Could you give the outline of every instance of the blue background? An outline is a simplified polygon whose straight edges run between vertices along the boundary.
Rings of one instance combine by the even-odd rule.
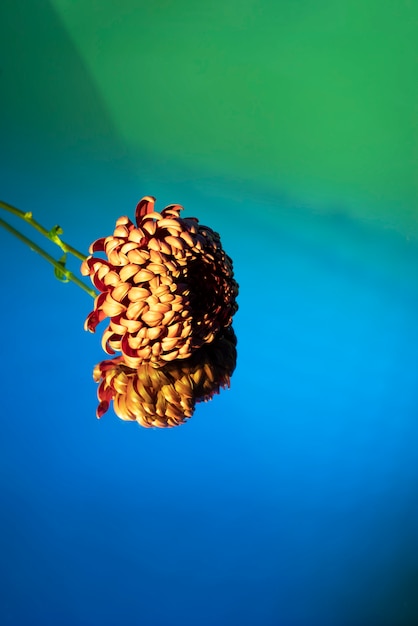
[[[239,310],[233,324],[238,337],[238,363],[230,390],[199,406],[188,424],[169,430],[148,430],[118,420],[112,411],[96,421],[96,390],[91,368],[103,358],[99,338],[82,331],[92,300],[74,285],[57,282],[49,265],[3,230],[0,234],[2,274],[1,328],[0,544],[1,548],[0,623],[19,626],[36,624],[177,626],[412,625],[418,623],[418,486],[417,451],[418,367],[417,363],[418,265],[417,225],[409,158],[415,136],[401,110],[392,129],[406,161],[398,158],[393,180],[383,190],[380,213],[377,176],[359,181],[357,169],[345,177],[321,179],[320,189],[304,185],[303,162],[297,176],[284,157],[276,163],[278,176],[267,182],[261,170],[270,153],[254,154],[254,171],[228,168],[228,146],[220,143],[221,160],[209,143],[205,162],[192,149],[193,128],[175,159],[173,135],[167,149],[126,141],[95,78],[58,11],[82,4],[5,1],[2,6],[1,184],[1,199],[31,212],[44,226],[62,225],[65,240],[85,252],[92,240],[111,233],[117,216],[132,213],[140,196],[156,195],[158,210],[175,201],[185,206],[185,213],[219,231],[240,283]],[[299,3],[307,34],[315,32],[311,3]],[[370,172],[379,171],[379,144],[370,139]],[[97,23],[79,20],[79,31],[101,32]],[[172,56],[156,43],[162,70]],[[300,138],[298,122],[294,120],[287,136]],[[109,18],[108,32],[119,32],[120,21]],[[154,25],[165,16],[169,3],[154,14]],[[30,237],[30,229],[11,217],[9,221]],[[187,128],[187,111],[178,120],[179,133]],[[274,10],[288,17],[289,3],[283,2]],[[353,181],[357,203],[344,194]],[[103,10],[113,17],[118,10],[109,1]],[[409,4],[397,4],[406,24]],[[182,2],[177,27],[188,10]],[[255,36],[263,37],[259,15]],[[228,15],[219,22],[228,30]],[[137,110],[140,126],[148,125]],[[280,144],[280,131],[270,144]]]

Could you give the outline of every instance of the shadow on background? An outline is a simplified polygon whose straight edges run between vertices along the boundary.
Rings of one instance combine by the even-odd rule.
[[[6,0],[0,6],[0,78],[2,95],[0,125],[2,140],[2,169],[6,167],[19,169],[23,175],[34,172],[44,176],[47,183],[49,169],[56,170],[57,159],[69,169],[77,161],[90,166],[95,162],[116,161],[126,155],[124,147],[113,127],[105,108],[84,65],[56,14],[48,0],[41,0],[31,3]]]

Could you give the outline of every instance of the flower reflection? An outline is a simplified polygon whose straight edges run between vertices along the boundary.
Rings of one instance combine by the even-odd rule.
[[[231,325],[232,317],[237,309],[236,299],[238,286],[233,276],[232,260],[223,250],[218,234],[208,227],[200,225],[197,218],[180,218],[181,205],[170,205],[158,213],[154,211],[155,198],[147,195],[137,204],[135,226],[127,216],[119,218],[112,236],[97,240],[90,248],[90,253],[105,252],[107,259],[90,256],[82,264],[82,275],[89,275],[94,285],[100,292],[95,301],[94,309],[87,318],[85,327],[92,332],[103,319],[110,318],[110,322],[103,335],[102,345],[107,354],[123,353],[118,365],[136,370],[147,363],[158,368],[176,359],[187,359],[199,348],[213,341],[220,332]]]
[[[192,416],[196,403],[209,400],[222,388],[229,387],[230,379],[236,364],[236,337],[231,327],[223,331],[210,343],[204,345],[194,352],[188,359],[176,360],[157,369],[149,363],[145,363],[134,369],[127,366],[122,356],[103,361],[94,368],[94,380],[99,383],[97,417],[101,417],[108,409],[112,400],[115,413],[123,420],[136,421],[143,427],[173,427],[181,424]]]
[[[81,269],[83,275],[88,276],[100,294],[95,298],[94,309],[86,319],[85,328],[93,332],[102,320],[109,317],[109,323],[103,334],[102,346],[107,354],[119,355],[101,362],[94,368],[94,380],[99,383],[97,417],[101,417],[108,409],[112,400],[116,414],[123,420],[136,421],[144,427],[171,427],[181,424],[193,414],[196,402],[208,400],[223,387],[228,386],[236,363],[236,338],[231,326],[233,316],[237,309],[238,286],[234,278],[232,260],[223,250],[218,233],[200,224],[196,218],[180,218],[181,205],[170,205],[158,213],[154,211],[155,198],[146,195],[136,206],[135,224],[127,217],[119,217],[113,235],[96,240],[90,247],[90,254],[103,253],[107,257],[89,256],[84,260]]]

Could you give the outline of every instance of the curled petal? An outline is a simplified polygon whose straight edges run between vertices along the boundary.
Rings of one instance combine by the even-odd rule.
[[[131,302],[136,302],[142,300],[144,300],[151,295],[151,293],[148,289],[141,287],[131,287],[128,294],[128,297]]]
[[[140,226],[141,221],[144,216],[154,211],[155,198],[151,196],[146,196],[141,199],[137,205],[135,215],[137,225]]]
[[[108,354],[115,354],[115,350],[110,346],[110,341],[114,336],[114,332],[113,334],[112,330],[108,329],[104,333],[102,337],[102,347],[104,351]]]
[[[154,278],[154,273],[148,268],[146,269],[142,269],[138,272],[136,273],[134,281],[137,283],[147,282]]]
[[[171,204],[166,207],[162,210],[161,214],[165,217],[171,217],[169,216],[179,217],[180,213],[180,212],[185,209],[180,205],[176,204]]]
[[[105,400],[104,400],[99,403],[99,404],[96,411],[97,418],[99,419],[108,411],[109,407],[109,402]]]
[[[211,344],[204,346],[184,361],[174,360],[158,369],[154,369],[148,364],[140,364],[135,367],[130,367],[125,358],[119,357],[101,362],[94,368],[94,380],[99,383],[98,392],[99,405],[97,411],[98,418],[107,411],[112,400],[115,413],[120,419],[128,421],[137,421],[141,426],[163,428],[180,425],[193,415],[196,403],[209,400],[222,389],[229,386],[231,377],[236,365],[236,339],[232,329],[228,329]]]
[[[120,282],[111,292],[112,298],[121,303],[129,291],[130,290],[130,286],[129,284],[124,282]]]
[[[180,221],[173,218],[166,217],[168,218],[162,218],[158,223],[158,228],[160,229],[165,228],[169,229],[173,229],[178,232],[182,232],[183,228],[183,227]]]
[[[119,275],[121,281],[123,282],[127,282],[127,281],[138,273],[138,267],[135,263],[130,263],[121,268]]]
[[[164,316],[164,314],[158,311],[150,310],[147,312],[142,314],[142,320],[148,325],[152,327],[158,326],[162,321]]]
[[[85,329],[93,333],[94,333],[97,326],[106,316],[104,312],[100,310],[94,310],[87,317],[84,325]]]
[[[165,239],[166,243],[173,247],[173,248],[183,250],[184,248],[184,242],[180,238],[169,235]]]
[[[90,245],[89,250],[90,254],[92,254],[95,252],[104,252],[105,238],[100,238],[95,241]]]
[[[126,310],[126,306],[117,301],[112,298],[110,294],[107,294],[105,301],[103,302],[102,309],[106,315],[106,316],[111,317],[116,316],[120,314]]]
[[[86,328],[92,331],[106,316],[110,318],[104,345],[106,350],[122,351],[127,366],[136,368],[140,365],[148,363],[154,368],[163,367],[170,360],[185,360],[204,345],[212,342],[231,325],[233,316],[237,309],[238,286],[234,278],[231,258],[223,251],[218,233],[208,227],[200,225],[197,219],[179,217],[183,207],[174,203],[158,213],[154,210],[155,198],[147,195],[138,203],[136,211],[136,226],[126,217],[118,218],[113,235],[99,239],[92,244],[92,251],[104,253],[105,259],[92,256],[82,263],[82,273],[89,276],[100,293],[92,312],[86,320]]]

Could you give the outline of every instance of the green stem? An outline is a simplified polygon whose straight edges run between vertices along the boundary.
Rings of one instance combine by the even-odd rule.
[[[0,207],[24,220],[39,232],[60,247],[63,252],[71,254],[82,261],[86,259],[86,255],[84,255],[60,239],[59,234],[62,234],[62,230],[58,225],[49,231],[33,219],[31,212],[24,212],[0,200]]]
[[[73,274],[35,243],[31,240],[22,234],[6,222],[0,218],[0,225],[27,245],[34,251],[41,255],[46,260],[50,263],[63,275],[69,280],[73,282],[86,292],[92,297],[94,298],[98,295],[94,290],[90,288],[80,280]]]

